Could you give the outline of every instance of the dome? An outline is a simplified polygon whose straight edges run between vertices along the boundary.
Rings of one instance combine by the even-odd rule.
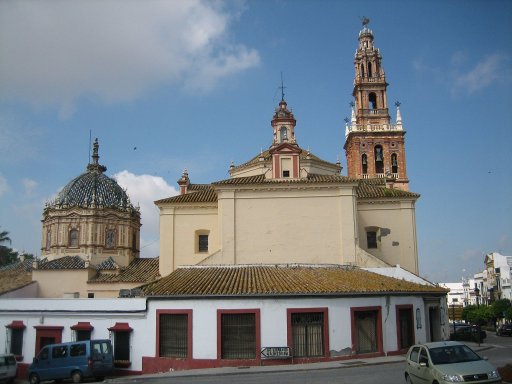
[[[99,158],[98,153],[98,139],[94,141],[93,162],[87,166],[86,172],[75,178],[69,182],[52,202],[47,205],[47,208],[59,209],[75,207],[88,208],[109,208],[129,212],[138,212],[131,203],[126,192],[114,179],[103,174],[107,168],[98,163]]]

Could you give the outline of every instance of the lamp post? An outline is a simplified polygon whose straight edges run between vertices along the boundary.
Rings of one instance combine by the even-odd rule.
[[[477,327],[477,334],[478,334],[477,338],[478,342],[478,346],[480,346],[481,341],[481,337],[480,332],[481,334],[480,327],[480,320],[477,316],[478,320]],[[474,290],[475,292],[477,308],[479,308],[480,291],[476,285]]]

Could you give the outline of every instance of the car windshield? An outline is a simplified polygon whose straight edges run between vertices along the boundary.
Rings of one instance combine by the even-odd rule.
[[[465,345],[453,345],[451,346],[446,346],[429,349],[430,356],[433,364],[449,364],[467,362],[476,361],[482,359],[475,352]]]

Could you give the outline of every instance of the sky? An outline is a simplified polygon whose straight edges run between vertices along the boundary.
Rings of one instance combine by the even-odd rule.
[[[72,179],[84,172],[89,161],[90,137],[99,139],[100,163],[108,167],[106,174],[115,178],[142,212],[141,256],[159,256],[158,210],[153,201],[177,194],[177,180],[186,168],[192,183],[207,183],[228,178],[229,163],[241,164],[270,146],[272,138],[271,118],[280,98],[281,73],[283,78],[285,97],[297,120],[296,135],[298,144],[325,160],[335,162],[339,158],[346,174],[343,118],[349,117],[354,75],[353,61],[363,15],[369,19],[389,85],[387,93],[390,107],[399,99],[406,136],[407,171],[411,190],[421,194],[415,209],[421,275],[434,282],[457,282],[484,269],[484,254],[495,251],[512,256],[512,117],[507,114],[512,111],[512,2],[507,0],[353,1],[300,0],[226,1],[172,0],[0,1],[0,230],[8,231],[14,249],[40,256],[42,208]]]

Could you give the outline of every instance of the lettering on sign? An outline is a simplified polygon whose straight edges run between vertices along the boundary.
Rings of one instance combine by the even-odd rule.
[[[274,359],[291,358],[291,354],[290,349],[289,347],[265,347],[261,349],[261,358],[268,359]]]

